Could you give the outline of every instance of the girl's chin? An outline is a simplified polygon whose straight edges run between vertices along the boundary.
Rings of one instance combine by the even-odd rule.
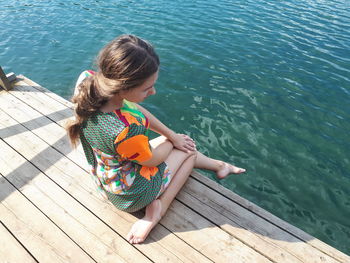
[[[144,101],[144,100],[148,98],[146,96],[145,98],[132,100],[127,100],[134,103],[140,103]]]
[[[127,100],[130,102],[135,103],[139,103],[143,101],[144,100]]]

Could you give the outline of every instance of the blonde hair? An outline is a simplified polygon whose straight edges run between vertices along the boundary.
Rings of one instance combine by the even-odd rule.
[[[145,80],[157,72],[159,65],[159,58],[150,44],[146,41],[132,35],[122,35],[109,43],[101,50],[97,59],[98,71],[92,76],[84,79],[77,88],[78,90],[71,100],[75,105],[75,120],[69,122],[66,128],[69,138],[74,148],[79,138],[82,125],[84,121],[98,110],[116,94],[122,90],[129,90],[137,87],[143,84]]]

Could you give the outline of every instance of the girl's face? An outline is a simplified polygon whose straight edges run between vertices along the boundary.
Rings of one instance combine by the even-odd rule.
[[[155,73],[147,79],[146,80],[143,84],[138,87],[132,89],[128,91],[121,91],[120,94],[121,97],[131,102],[139,103],[145,100],[148,96],[156,94],[156,90],[155,90],[154,86],[158,78],[158,71]]]

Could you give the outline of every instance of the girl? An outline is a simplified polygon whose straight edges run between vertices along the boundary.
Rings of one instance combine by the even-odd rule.
[[[189,176],[193,168],[199,168],[215,171],[219,179],[225,178],[228,174],[245,172],[245,170],[227,163],[209,158],[198,152],[195,143],[188,135],[178,134],[168,128],[148,111],[138,104],[148,97],[157,93],[154,86],[158,77],[159,65],[159,59],[152,46],[147,42],[133,35],[122,35],[112,41],[103,48],[98,57],[98,72],[86,71],[80,75],[72,101],[75,105],[75,111],[76,119],[67,125],[67,132],[74,147],[79,139],[82,144],[87,160],[91,168],[91,173],[100,190],[118,209],[129,212],[134,212],[145,207],[145,216],[134,224],[127,236],[127,240],[133,244],[143,242],[151,230],[165,214],[169,206]],[[148,136],[149,128],[161,136],[149,142]]]

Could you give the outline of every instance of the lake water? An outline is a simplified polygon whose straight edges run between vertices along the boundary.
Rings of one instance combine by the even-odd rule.
[[[25,75],[45,87],[66,98],[70,97],[76,78],[81,71],[93,67],[92,61],[100,48],[114,37],[124,33],[133,33],[152,42],[161,58],[161,71],[156,94],[143,104],[175,131],[189,134],[196,140],[198,148],[207,155],[234,163],[248,169],[247,174],[232,177],[222,180],[221,184],[285,220],[344,252],[350,255],[350,117],[350,1],[309,1],[305,0],[271,1],[256,0],[166,1],[77,1],[23,1],[7,0],[2,2],[0,12],[0,63],[6,71]],[[213,174],[205,173],[214,180]]]

